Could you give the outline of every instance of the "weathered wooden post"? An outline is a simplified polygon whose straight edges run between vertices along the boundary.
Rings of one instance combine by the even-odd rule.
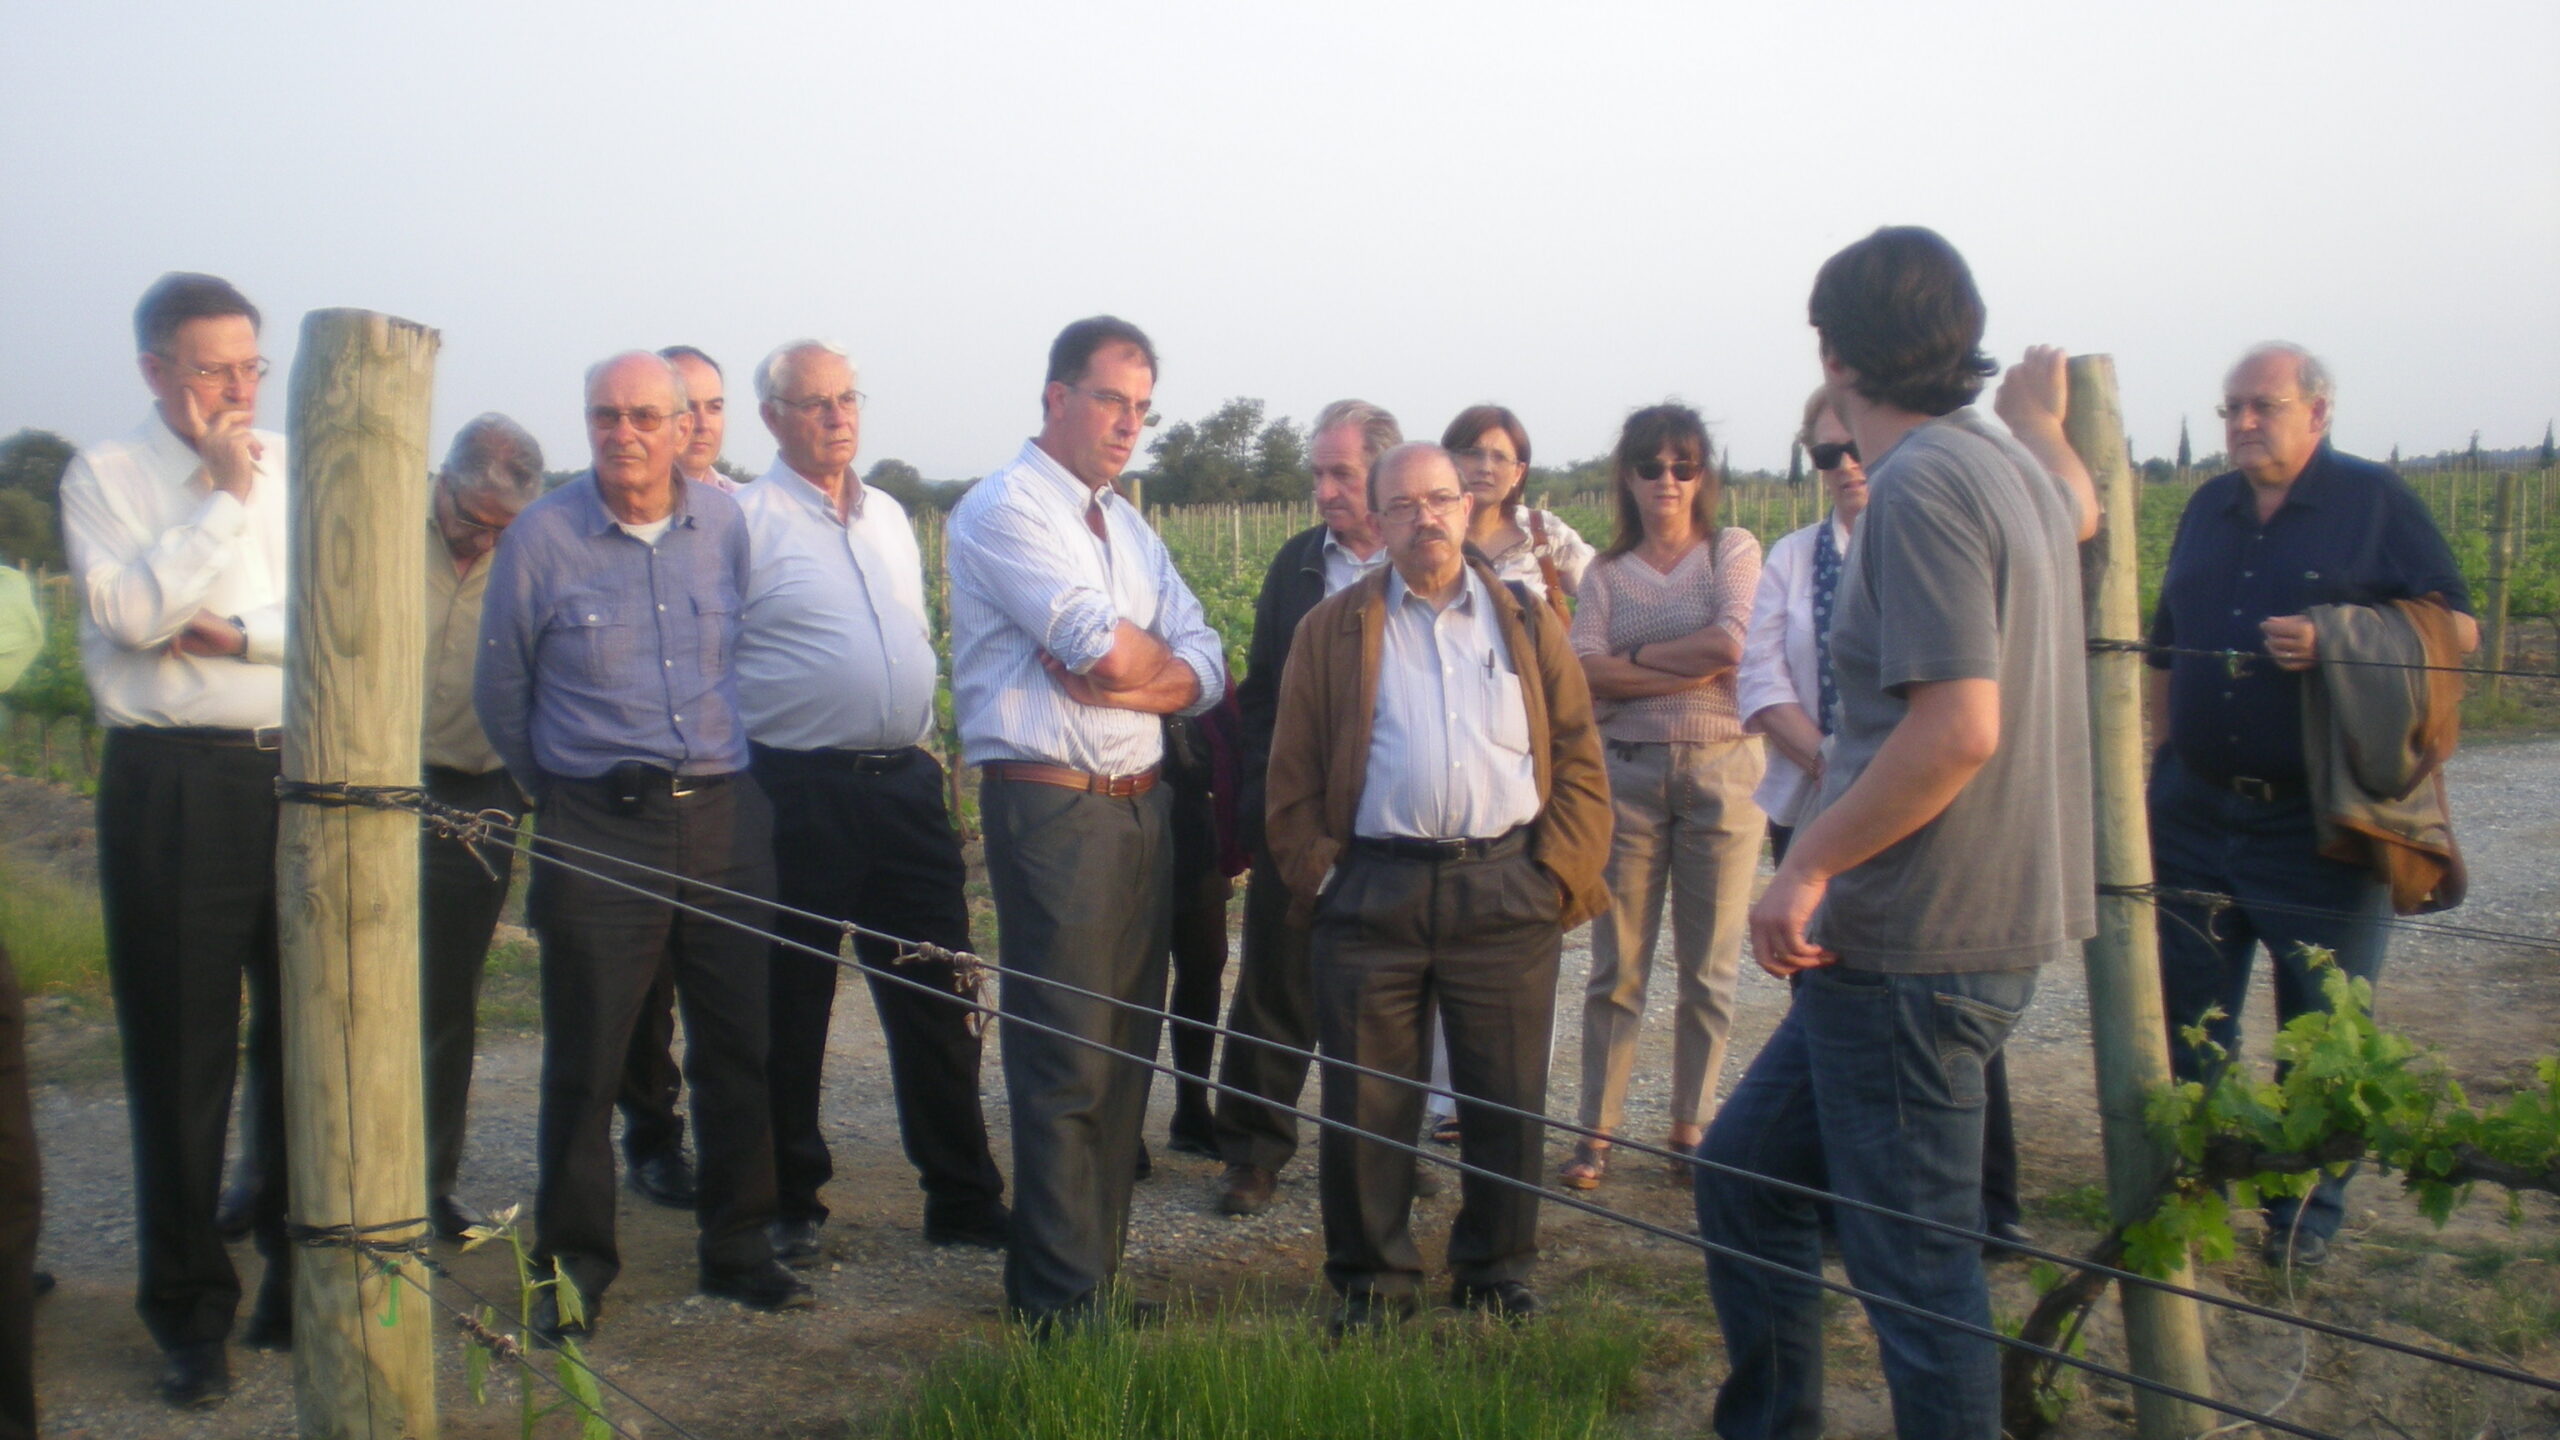
[[[2489,535],[2489,576],[2482,663],[2491,673],[2485,677],[2487,694],[2493,700],[2501,696],[2509,646],[2508,629],[2510,582],[2515,550],[2516,476],[2510,471],[2497,475],[2493,517]]]
[[[343,308],[307,315],[291,382],[293,608],[286,669],[285,780],[415,787],[420,774],[427,439],[436,332],[406,320]],[[343,1229],[381,1243],[419,1238],[426,1231],[419,999],[419,821],[400,811],[291,803],[283,807],[278,856],[292,1221],[313,1230]],[[369,1256],[326,1245],[297,1250],[294,1360],[299,1434],[306,1437],[435,1437],[437,1430],[425,1271],[405,1256],[397,1270],[419,1292],[404,1296]]]
[[[2145,1096],[2172,1081],[2154,919],[2150,906],[2137,898],[2103,895],[2097,900],[2100,930],[2084,950],[2111,1217],[2118,1224],[2140,1219],[2155,1205],[2174,1156],[2151,1136],[2145,1121]],[[2093,477],[2105,516],[2100,533],[2082,549],[2089,635],[2119,638],[2139,636],[2138,497],[2126,453],[2112,356],[2094,355],[2070,359],[2067,436]],[[2088,658],[2097,875],[2102,883],[2143,887],[2152,881],[2144,781],[2141,655],[2103,652]],[[2197,1304],[2144,1287],[2125,1287],[2120,1294],[2133,1372],[2200,1395],[2212,1390]],[[2175,1440],[2200,1433],[2213,1422],[2202,1408],[2142,1391],[2136,1395],[2137,1433],[2145,1440]],[[2188,1284],[2192,1273],[2183,1268],[2168,1280]]]

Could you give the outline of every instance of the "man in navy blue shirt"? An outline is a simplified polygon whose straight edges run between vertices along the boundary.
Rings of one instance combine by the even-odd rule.
[[[537,808],[537,849],[610,878],[539,864],[533,872],[527,911],[541,942],[544,1033],[535,1255],[562,1268],[588,1300],[587,1321],[563,1323],[553,1290],[537,1299],[533,1327],[547,1338],[588,1331],[619,1268],[609,1118],[642,1004],[663,964],[671,963],[684,1022],[699,1153],[700,1289],[764,1310],[809,1304],[812,1291],[776,1261],[765,1229],[776,1213],[776,1181],[766,1073],[769,1030],[765,946],[755,934],[671,907],[676,876],[733,893],[683,886],[686,903],[762,926],[772,888],[771,809],[751,775],[733,667],[750,542],[738,505],[719,489],[675,475],[674,460],[693,428],[681,374],[659,356],[633,351],[591,369],[585,403],[594,467],[528,507],[500,539],[486,593],[473,701],[491,745]],[[609,859],[541,844],[555,839]]]
[[[2328,443],[2334,384],[2317,358],[2294,344],[2270,343],[2249,351],[2229,375],[2221,408],[2233,470],[2203,484],[2188,503],[2173,543],[2150,642],[2191,652],[2245,651],[2270,657],[2236,667],[2208,654],[2153,654],[2152,734],[2162,741],[2148,793],[2157,884],[2238,897],[2238,905],[2213,915],[2196,906],[2162,904],[2158,932],[2173,1064],[2181,1079],[2200,1078],[2207,1056],[2183,1037],[2216,1006],[2224,1013],[2205,1026],[2211,1044],[2235,1054],[2254,952],[2262,942],[2272,958],[2279,1024],[2326,1004],[2303,950],[2326,948],[2348,974],[2374,981],[2384,960],[2389,891],[2365,868],[2319,856],[2306,792],[2301,707],[2306,675],[2316,665],[2316,635],[2304,612],[2320,604],[2370,605],[2433,594],[2451,609],[2465,651],[2478,643],[2467,587],[2440,532],[2416,495],[2386,467],[2338,452]],[[2267,1205],[2267,1263],[2320,1264],[2342,1219],[2346,1177],[2324,1179],[2307,1199],[2276,1198]]]

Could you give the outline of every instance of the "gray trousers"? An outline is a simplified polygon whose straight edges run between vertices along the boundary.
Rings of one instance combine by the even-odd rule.
[[[1456,1281],[1478,1286],[1526,1278],[1534,1263],[1544,1125],[1485,1112],[1471,1098],[1540,1113],[1544,1107],[1561,941],[1557,884],[1514,837],[1484,856],[1438,862],[1347,852],[1316,911],[1310,948],[1322,1054],[1423,1082],[1435,1004],[1447,1039],[1464,1162],[1529,1183],[1528,1191],[1467,1174],[1447,1251]],[[1328,1126],[1320,1141],[1320,1185],[1329,1281],[1340,1293],[1414,1294],[1423,1271],[1410,1223],[1415,1156]],[[1350,1074],[1326,1063],[1322,1072],[1323,1114],[1361,1131],[1410,1143],[1419,1135],[1425,1087]]]
[[[1166,973],[1172,857],[1168,831],[1171,796],[1162,785],[1128,799],[988,776],[980,790],[981,815],[1001,948],[1001,1015],[1050,1026],[1129,1054],[1153,1056],[1158,1048]],[[1117,1270],[1123,1249],[1150,1072],[1141,1065],[1058,1035],[1007,1024],[1002,1035],[1003,1066],[1011,1110],[1015,1202],[1004,1285],[1014,1317],[1033,1322],[1092,1307]],[[1036,983],[1044,975],[1148,1008],[1136,1012]]]
[[[428,833],[421,836],[421,990],[428,1195],[432,1198],[454,1194],[465,1146],[469,1095],[476,1052],[476,1020],[488,952],[507,897],[516,856],[507,838],[480,846],[488,870],[458,841]],[[512,780],[504,769],[477,775],[432,765],[425,767],[426,789],[431,800],[473,811],[494,808],[515,814],[523,805]]]

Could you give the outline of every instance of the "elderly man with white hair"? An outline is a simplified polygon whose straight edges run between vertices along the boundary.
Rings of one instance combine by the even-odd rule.
[[[760,413],[780,451],[770,469],[736,494],[751,543],[736,667],[754,773],[774,802],[777,895],[783,905],[956,951],[970,949],[965,864],[945,800],[945,769],[922,745],[933,729],[937,659],[930,642],[920,554],[907,514],[894,496],[866,487],[855,471],[863,400],[851,358],[832,343],[800,339],[774,350],[753,377]],[[928,1242],[1002,1249],[1009,1235],[1002,1176],[991,1156],[980,1096],[981,1041],[959,996],[974,992],[948,961],[899,962],[899,946],[867,936],[854,940],[887,1044],[902,1139],[925,1192],[923,1231]],[[769,1065],[779,1207],[773,1233],[777,1255],[790,1265],[816,1261],[827,1210],[818,1193],[834,1172],[819,1118],[823,1065],[839,966],[780,943],[769,951],[772,1044]],[[833,953],[843,940],[839,928],[784,912],[775,923],[786,939]]]
[[[2460,649],[2474,649],[2478,633],[2463,575],[2422,501],[2387,467],[2337,451],[2330,442],[2335,387],[2325,366],[2302,346],[2277,341],[2252,348],[2226,377],[2221,407],[2232,470],[2202,484],[2188,502],[2172,544],[2150,641],[2185,653],[2154,653],[2153,736],[2163,742],[2148,792],[2156,880],[2161,886],[2236,896],[2237,904],[2210,916],[2196,906],[2162,903],[2158,928],[2173,1064],[2183,1079],[2204,1074],[2211,1054],[2183,1038],[2196,1025],[2225,1056],[2236,1051],[2255,949],[2263,943],[2271,959],[2278,1025],[2326,1003],[2306,949],[2325,949],[2350,976],[2376,981],[2383,963],[2391,894],[2366,868],[2321,854],[2307,781],[2303,710],[2307,673],[2318,664],[2318,632],[2306,612],[2323,605],[2373,606],[2433,595],[2446,607]],[[2324,1178],[2307,1198],[2271,1198],[2263,1257],[2269,1264],[2319,1265],[2341,1224],[2347,1176]],[[2233,668],[2203,652],[2262,651],[2272,662]]]
[[[543,865],[534,874],[528,913],[541,942],[544,1030],[535,1257],[545,1271],[555,1262],[586,1298],[585,1314],[565,1313],[553,1288],[536,1300],[533,1328],[547,1339],[594,1329],[603,1293],[619,1273],[610,1117],[639,1008],[662,963],[673,963],[700,1149],[699,1289],[762,1310],[809,1304],[810,1288],[775,1261],[766,1229],[774,1215],[773,1148],[765,1073],[768,1022],[764,944],[721,917],[761,928],[772,884],[771,807],[750,773],[734,665],[750,542],[735,500],[673,470],[692,428],[682,376],[658,355],[630,351],[594,366],[585,387],[592,469],[529,506],[502,537],[487,590],[474,705],[492,746],[539,810],[537,847],[554,840],[579,869]]]

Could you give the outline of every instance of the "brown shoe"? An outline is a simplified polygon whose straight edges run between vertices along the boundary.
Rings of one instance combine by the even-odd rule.
[[[1221,1178],[1218,1202],[1221,1213],[1238,1217],[1258,1215],[1272,1204],[1275,1196],[1277,1177],[1275,1171],[1247,1162],[1232,1162],[1227,1165]]]

